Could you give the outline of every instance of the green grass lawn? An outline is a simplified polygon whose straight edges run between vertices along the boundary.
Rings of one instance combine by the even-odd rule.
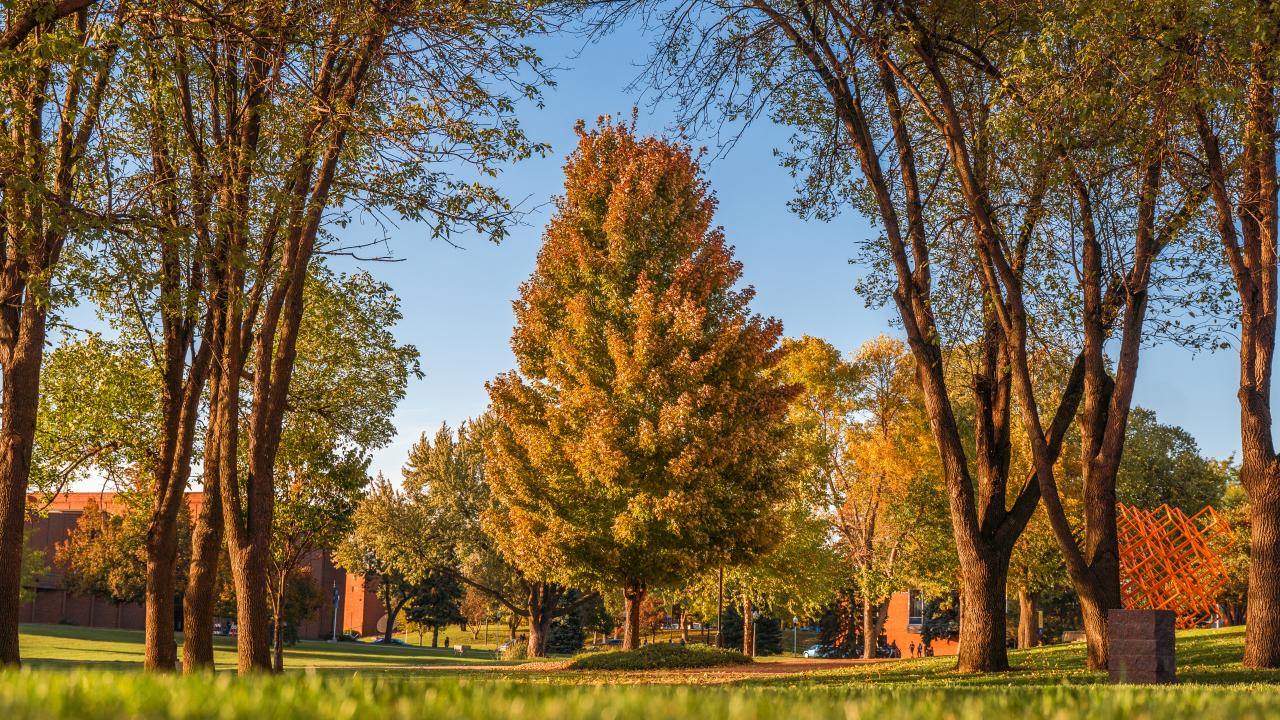
[[[0,673],[0,710],[5,720],[33,718],[169,718],[370,720],[438,717],[489,720],[722,718],[726,720],[808,720],[820,718],[863,718],[879,720],[988,720],[1165,719],[1246,720],[1280,717],[1280,673],[1241,670],[1243,630],[1234,628],[1178,634],[1178,687],[1105,686],[1105,674],[1083,671],[1083,645],[1076,644],[1012,653],[1013,672],[975,676],[955,674],[951,658],[901,660],[798,675],[736,678],[732,684],[705,685],[725,680],[696,672],[579,672],[505,669],[463,672],[465,663],[493,664],[489,654],[458,658],[442,650],[306,642],[288,652],[286,663],[299,671],[276,677],[239,678],[229,671],[207,676],[155,676],[129,671],[141,665],[141,633],[34,625],[23,627],[24,669]],[[233,660],[231,643],[219,641],[219,663],[226,667]],[[413,666],[448,664],[454,669],[426,673]]]
[[[138,631],[101,629],[67,625],[22,625],[20,640],[24,663],[34,668],[94,666],[109,669],[141,669],[144,634]],[[290,669],[331,669],[346,668],[391,669],[425,665],[509,664],[496,661],[492,650],[476,650],[459,657],[453,649],[372,645],[365,643],[303,641],[285,650],[285,666]],[[217,637],[215,641],[215,661],[219,667],[233,668],[235,664],[235,643],[233,638]]]

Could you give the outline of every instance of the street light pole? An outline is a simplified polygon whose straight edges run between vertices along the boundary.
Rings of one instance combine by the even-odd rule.
[[[798,617],[793,616],[793,655],[798,655]]]
[[[340,594],[336,580],[332,583],[333,603],[333,614],[331,642],[338,642],[338,623]]]
[[[723,567],[721,566],[718,571],[718,595],[717,618],[716,647],[723,647],[722,638],[723,592]]]
[[[756,658],[757,652],[756,644],[757,642],[757,636],[758,620],[760,616],[760,611],[754,611],[751,613],[752,623],[752,637],[751,656]]]

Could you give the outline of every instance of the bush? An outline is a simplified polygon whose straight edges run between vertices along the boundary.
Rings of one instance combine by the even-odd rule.
[[[750,663],[752,659],[739,652],[702,645],[651,644],[632,651],[614,651],[585,654],[575,657],[567,667],[571,669],[608,670],[631,670],[674,669],[729,666]]]
[[[779,655],[782,651],[782,640],[781,623],[778,618],[767,616],[762,616],[755,622],[755,634],[756,656]]]
[[[570,614],[569,616],[555,620],[551,626],[546,644],[546,651],[550,654],[567,655],[579,652],[583,647],[585,640],[585,635],[580,621],[576,614]]]
[[[526,642],[520,641],[513,644],[499,651],[498,655],[500,660],[523,660],[528,658],[528,648]]]

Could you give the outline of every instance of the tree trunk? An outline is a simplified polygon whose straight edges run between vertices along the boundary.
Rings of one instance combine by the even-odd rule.
[[[962,583],[960,602],[961,609],[958,663],[958,669],[963,672],[1003,671],[1008,669],[1006,637],[1006,613],[1005,609],[1006,583],[1009,558],[1004,553],[988,551],[976,559],[962,553],[960,563]]]
[[[1250,524],[1250,561],[1246,610],[1246,629],[1244,665],[1251,668],[1280,668],[1280,477],[1276,477],[1274,460],[1269,476],[1261,481],[1253,482],[1249,508]]]
[[[260,545],[250,545],[242,548],[230,547],[229,552],[232,574],[236,590],[237,624],[237,671],[244,674],[262,671],[270,671],[272,667],[270,622],[271,618],[263,588],[267,587],[268,579],[266,549]]]
[[[743,654],[749,657],[753,657],[755,653],[754,640],[754,620],[752,616],[753,610],[753,604],[750,597],[744,595],[742,603],[743,605]]]
[[[863,605],[862,625],[864,645],[864,658],[875,658],[879,639],[883,632],[883,628],[887,618],[888,599],[877,604],[865,599]]]
[[[278,609],[273,612],[273,671],[277,673],[283,672],[283,655],[284,637],[283,620]]]
[[[554,614],[562,592],[559,588],[548,583],[531,583],[526,598],[526,607],[529,624],[529,632],[527,642],[527,654],[531,657],[546,657],[546,644]]]
[[[875,609],[870,599],[864,598],[863,603],[862,621],[864,646],[863,657],[868,659],[877,657],[879,633]]]
[[[23,306],[19,332],[0,380],[0,470],[0,665],[16,665],[20,663],[19,625],[26,504],[39,395],[39,383],[45,335],[45,312],[33,301],[26,301]]]
[[[434,649],[438,647],[439,626],[433,625],[432,628],[432,640],[431,647]]]
[[[191,557],[186,590],[183,600],[184,619],[183,668],[188,673],[214,669],[213,640],[213,612],[222,542],[223,524],[217,474],[206,471],[202,504],[193,532]],[[206,468],[211,467],[207,448],[206,450]]]
[[[175,602],[176,586],[175,569],[177,549],[176,523],[160,522],[153,530],[153,534],[146,543],[147,559],[146,567],[144,668],[151,671],[175,672],[177,665],[177,648],[175,634]]]
[[[646,593],[646,585],[640,582],[630,581],[624,587],[623,592],[624,596],[625,616],[623,650],[634,650],[639,648],[641,644],[641,606]]]
[[[1018,636],[1018,649],[1026,649],[1040,646],[1039,607],[1038,608],[1039,593],[1031,592],[1024,587],[1019,589],[1019,613]]]
[[[681,607],[679,619],[679,626],[682,644],[683,643],[687,645],[689,642],[689,628],[687,618],[687,613],[684,608]]]

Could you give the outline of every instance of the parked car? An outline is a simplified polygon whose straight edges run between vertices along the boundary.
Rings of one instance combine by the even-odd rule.
[[[620,638],[609,638],[604,641],[602,645],[609,646],[622,646],[624,641]]]
[[[372,641],[371,644],[381,644],[403,646],[409,645],[404,640],[397,638],[388,639],[383,636],[380,636]]]
[[[518,645],[522,641],[513,638],[503,642],[498,646],[497,650],[499,653],[504,652]]]
[[[838,653],[837,649],[831,646],[820,644],[814,644],[807,648],[802,654],[804,658],[831,658],[838,657]]]

